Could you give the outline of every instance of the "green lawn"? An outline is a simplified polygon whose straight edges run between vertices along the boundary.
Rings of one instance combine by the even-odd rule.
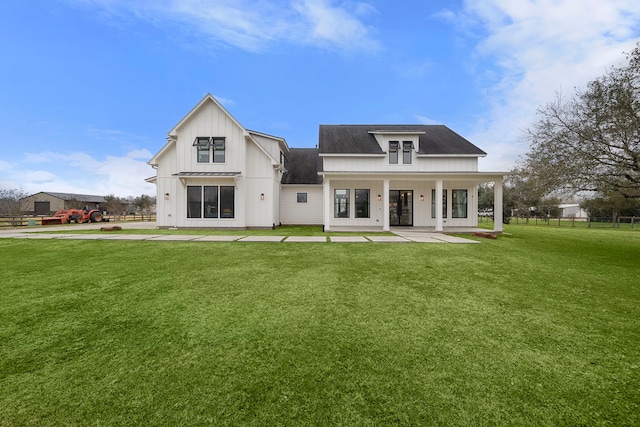
[[[640,231],[505,226],[508,235],[476,245],[434,244],[240,243],[0,239],[0,425],[251,425],[262,426],[279,425],[640,425]]]

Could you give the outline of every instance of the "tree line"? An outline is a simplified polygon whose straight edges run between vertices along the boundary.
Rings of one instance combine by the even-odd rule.
[[[112,194],[104,196],[104,201],[99,208],[109,214],[118,216],[133,213],[148,214],[151,208],[156,205],[156,197],[146,195],[123,197],[118,197]],[[19,202],[29,195],[20,189],[0,189],[0,215],[20,216],[24,213]],[[75,204],[79,209],[85,204],[82,200],[75,200]]]
[[[542,216],[556,209],[561,200],[575,199],[592,216],[614,218],[621,216],[640,216],[640,43],[628,54],[624,64],[610,67],[603,75],[589,82],[585,89],[576,88],[570,97],[557,92],[555,99],[537,109],[537,120],[526,130],[525,137],[529,145],[529,151],[520,158],[504,186],[504,215],[531,215]],[[484,187],[485,192],[492,190]]]

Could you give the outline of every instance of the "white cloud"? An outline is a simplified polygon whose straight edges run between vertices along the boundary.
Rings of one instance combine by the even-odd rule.
[[[215,95],[213,95],[217,101],[218,100],[223,106],[228,106],[235,105],[235,101],[231,99],[222,97]]]
[[[332,6],[330,2],[325,0],[305,0],[295,3],[294,8],[303,19],[304,24],[300,30],[303,40],[310,44],[326,47],[334,47],[344,50],[356,50],[363,49],[367,51],[373,51],[379,49],[379,44],[369,37],[370,29],[366,26],[352,13],[344,8]],[[357,8],[357,13],[363,14],[364,8],[361,3]]]
[[[635,0],[566,0],[562,1],[542,0],[466,0],[462,11],[455,14],[464,32],[473,31],[481,37],[476,49],[475,70],[479,86],[483,88],[490,109],[468,137],[488,152],[490,156],[481,163],[489,169],[510,169],[519,154],[526,152],[527,148],[523,140],[523,130],[533,123],[537,107],[554,99],[556,90],[572,94],[575,87],[584,87],[587,82],[602,75],[608,67],[624,62],[623,51],[631,51],[640,34],[640,3]],[[446,11],[439,15],[451,20],[452,12]]]
[[[242,0],[217,0],[213,2],[205,0],[144,0],[133,2],[126,0],[66,0],[71,3],[94,9],[111,21],[126,21],[131,15],[167,29],[166,23],[174,24],[183,34],[208,37],[213,43],[231,46],[250,51],[261,51],[271,48],[278,42],[307,45],[342,51],[370,51],[379,49],[379,44],[371,35],[371,30],[359,19],[375,12],[375,8],[365,3],[342,3],[338,6],[331,0],[260,1]]]
[[[418,123],[426,125],[438,125],[443,124],[443,122],[438,120],[417,114],[415,114],[414,117],[417,121]]]
[[[101,195],[112,194],[123,197],[132,196],[138,196],[142,194],[155,195],[155,186],[143,181],[156,173],[146,162],[152,155],[147,149],[134,149],[121,156],[108,156],[103,159],[97,159],[86,153],[75,153],[71,154],[49,151],[37,154],[31,153],[26,153],[22,162],[14,167],[7,167],[3,174],[2,185],[11,188],[20,188],[31,194],[43,191],[66,192],[72,193]],[[44,159],[48,161],[46,172],[32,167]]]

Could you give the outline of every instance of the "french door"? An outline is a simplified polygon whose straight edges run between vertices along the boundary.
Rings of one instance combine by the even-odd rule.
[[[390,190],[389,195],[389,222],[390,226],[413,226],[413,190]]]

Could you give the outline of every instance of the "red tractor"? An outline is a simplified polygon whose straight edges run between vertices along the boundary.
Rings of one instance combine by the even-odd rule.
[[[63,224],[74,222],[78,223],[91,222],[103,222],[103,215],[96,209],[91,210],[87,208],[84,209],[77,209],[59,210],[51,217],[46,217],[42,219],[42,225]]]

